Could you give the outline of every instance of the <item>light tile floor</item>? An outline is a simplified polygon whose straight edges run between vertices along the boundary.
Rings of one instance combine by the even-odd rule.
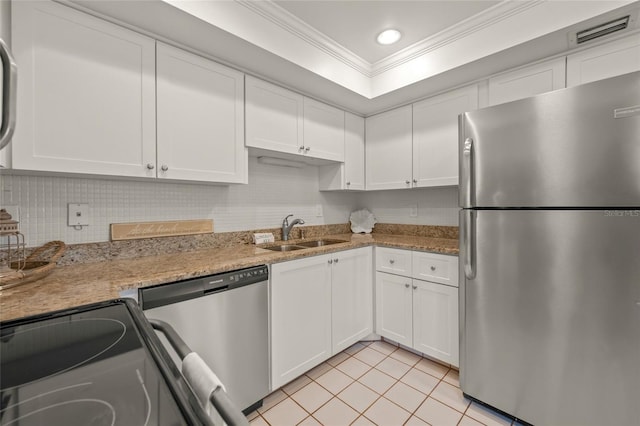
[[[371,342],[360,342],[331,358],[265,398],[263,407],[247,416],[252,426],[322,425],[326,426],[361,425],[395,426],[399,425],[416,426],[423,425],[444,426],[513,425],[512,420],[464,398],[460,389],[457,370],[442,365],[384,341]]]

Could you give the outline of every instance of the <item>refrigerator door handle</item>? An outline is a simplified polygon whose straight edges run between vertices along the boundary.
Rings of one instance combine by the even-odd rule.
[[[474,140],[470,137],[465,137],[465,114],[459,114],[459,121],[460,148],[462,153],[460,160],[460,197],[459,201],[461,207],[466,208],[473,207],[472,201],[473,187],[472,177],[473,169],[473,146]]]
[[[2,97],[2,123],[0,129],[0,150],[9,144],[15,128],[16,116],[16,98],[17,66],[6,44],[0,39],[0,58],[2,61],[2,70],[3,74],[2,79],[2,88],[3,92]]]
[[[464,255],[463,257],[464,271],[466,279],[470,280],[474,279],[476,274],[475,265],[475,243],[476,245],[475,236],[475,220],[476,212],[473,210],[463,210],[463,216],[464,220],[462,230],[462,235]]]

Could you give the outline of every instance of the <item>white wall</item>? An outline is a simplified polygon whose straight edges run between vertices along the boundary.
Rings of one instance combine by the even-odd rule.
[[[458,226],[458,194],[457,187],[441,187],[439,188],[427,188],[398,190],[376,191],[361,193],[359,200],[359,206],[367,209],[373,213],[379,223],[389,223],[452,226]],[[417,206],[417,217],[411,217],[411,208]]]
[[[349,215],[357,206],[357,196],[347,193],[322,193],[318,191],[317,167],[311,166],[299,169],[258,164],[254,157],[249,159],[249,185],[222,186],[186,183],[169,183],[161,181],[138,181],[65,177],[8,175],[0,175],[0,206],[19,211],[20,228],[29,246],[37,246],[49,241],[59,239],[69,243],[109,241],[109,223],[214,218],[214,231],[220,232],[280,227],[283,217],[290,213],[305,220],[309,225],[343,223],[348,222]],[[88,203],[90,207],[90,225],[78,231],[67,225],[67,203]],[[317,216],[317,205],[322,206],[322,216]]]

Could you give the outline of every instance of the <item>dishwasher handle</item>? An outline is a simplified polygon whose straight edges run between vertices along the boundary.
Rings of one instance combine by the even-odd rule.
[[[224,390],[222,386],[218,386],[209,394],[209,400],[214,407],[228,426],[249,426],[247,419],[231,400],[228,395]],[[173,328],[171,325],[163,321],[155,319],[148,319],[153,328],[163,333],[182,361],[188,355],[193,352]]]

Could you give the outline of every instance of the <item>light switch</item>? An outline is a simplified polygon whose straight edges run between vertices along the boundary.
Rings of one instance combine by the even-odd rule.
[[[85,226],[89,225],[89,204],[82,204],[68,203],[68,226]]]

